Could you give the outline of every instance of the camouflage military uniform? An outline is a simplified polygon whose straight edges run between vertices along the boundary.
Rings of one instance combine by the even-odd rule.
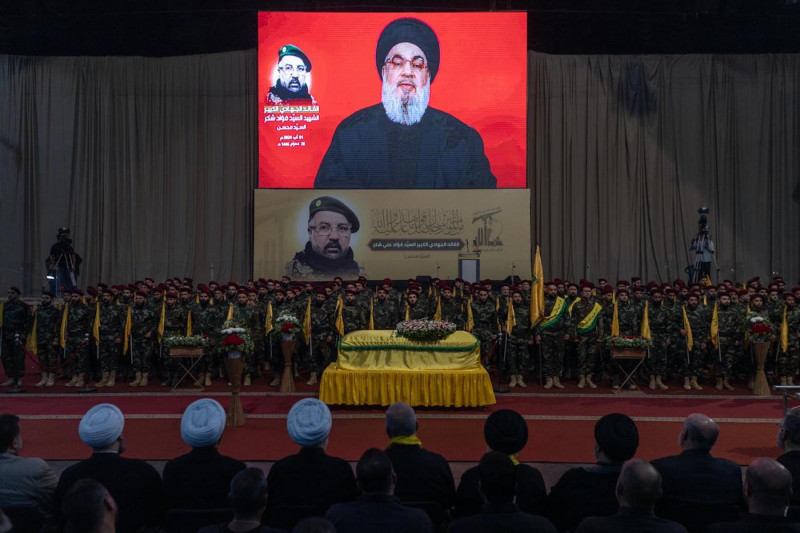
[[[473,335],[480,341],[481,349],[481,356],[485,359],[489,354],[493,341],[492,336],[497,335],[499,331],[498,322],[498,314],[494,301],[488,300],[482,303],[478,298],[471,301],[473,321],[474,325],[472,331]]]
[[[112,303],[100,303],[100,310],[99,343],[100,365],[102,371],[117,371],[121,356],[122,342],[124,331],[125,309]]]
[[[143,304],[130,306],[131,318],[131,327],[129,343],[129,349],[131,352],[132,366],[135,372],[150,372],[150,360],[152,355],[158,320],[156,313],[152,310],[150,306],[145,303]],[[145,337],[150,333],[150,338]]]
[[[70,362],[70,370],[72,374],[79,374],[89,371],[89,338],[91,333],[95,309],[82,303],[77,303],[70,302],[68,306],[66,330],[66,349],[67,357],[73,356]]]
[[[724,306],[720,304],[717,309],[719,329],[718,340],[718,347],[713,355],[714,361],[714,369],[716,377],[731,378],[734,374],[735,368],[739,366],[739,360],[742,356],[744,317],[742,311],[732,305]]]
[[[237,302],[233,304],[233,319],[243,326],[252,340],[259,330],[257,310],[253,307],[246,304],[241,304]],[[258,376],[257,366],[255,362],[255,354],[247,354],[244,359],[243,364],[243,376],[249,375],[252,377]]]
[[[668,361],[668,348],[667,341],[674,342],[675,328],[675,324],[672,311],[663,305],[659,305],[652,303],[648,308],[650,326],[652,343],[649,350],[649,354],[643,364],[645,371],[648,376],[656,376],[667,377],[669,374]]]
[[[791,306],[786,305],[786,320],[788,328],[788,348],[786,352],[783,352],[779,344],[779,353],[777,370],[780,377],[787,377],[793,380],[800,368],[800,305],[795,304]],[[783,314],[781,311],[781,324],[783,321]]]
[[[406,303],[405,309],[407,313],[409,320],[428,319],[431,317],[426,304],[420,299],[415,305],[411,305]],[[403,317],[400,318],[404,321],[406,313],[404,313]]]
[[[544,319],[536,328],[536,332],[540,339],[539,347],[542,357],[542,368],[544,379],[562,376],[565,350],[566,346],[564,336],[569,326],[569,314],[566,301],[559,297],[545,294]],[[557,300],[561,300],[561,312],[550,321],[545,320],[553,313]]]
[[[312,301],[311,308],[311,343],[310,348],[311,352],[310,365],[310,370],[321,376],[322,371],[333,361],[332,353],[334,328],[333,330],[333,313],[336,303],[326,300],[321,302],[316,301]]]
[[[464,303],[459,299],[454,296],[448,299],[442,297],[440,306],[441,308],[441,320],[450,322],[455,324],[457,329],[462,330],[464,329],[465,322]]]
[[[505,372],[508,374],[521,374],[528,369],[530,356],[528,349],[529,345],[532,344],[533,334],[530,323],[530,307],[523,301],[518,304],[513,304],[515,322],[510,334],[508,341],[508,354]]]
[[[368,318],[362,306],[355,302],[349,303],[345,300],[342,310],[342,316],[344,327],[344,333],[346,334],[354,331],[367,329],[368,325]]]
[[[373,325],[375,330],[394,330],[398,322],[400,322],[400,314],[396,303],[387,296],[384,301],[376,299],[373,304]]]
[[[618,300],[617,305],[617,311],[619,326],[619,335],[624,336],[636,336],[640,335],[641,314],[644,309],[631,301],[625,302]],[[610,333],[610,327],[608,332]]]
[[[35,311],[37,354],[39,364],[42,370],[46,372],[55,371],[58,364],[58,344],[62,314],[62,311],[56,307],[52,303],[49,305],[40,305]]]
[[[579,327],[579,324],[590,315],[597,304],[591,300],[583,300],[581,299],[571,306],[570,327],[570,337],[577,340],[578,375],[592,375],[594,372],[595,359],[598,347],[598,341],[603,337],[603,321],[599,315],[593,323],[588,324],[585,328]]]
[[[26,338],[32,326],[30,307],[18,298],[12,301],[6,301],[3,306],[2,339],[2,362],[8,377],[17,380],[22,378],[24,374],[24,346],[26,342]]]
[[[692,331],[693,343],[693,348],[689,350],[688,357],[683,357],[682,374],[685,377],[698,377],[705,363],[706,350],[701,345],[708,342],[710,326],[710,310],[706,307],[699,305],[693,308],[687,304],[685,308],[689,323]],[[681,325],[682,323],[682,314],[681,316]]]
[[[163,340],[174,337],[186,336],[187,332],[187,321],[189,311],[179,303],[177,302],[171,306],[167,304],[163,306],[164,318],[164,327],[162,339],[161,354],[161,363],[168,372],[175,372],[177,369],[177,364],[171,357],[169,347],[163,345]]]
[[[192,326],[192,334],[205,336],[209,341],[209,346],[205,347],[203,353],[203,359],[200,365],[202,371],[208,373],[213,373],[218,370],[219,365],[215,358],[213,348],[219,344],[221,335],[220,330],[222,329],[225,318],[225,305],[219,305],[205,304],[201,301],[193,306],[191,310]]]

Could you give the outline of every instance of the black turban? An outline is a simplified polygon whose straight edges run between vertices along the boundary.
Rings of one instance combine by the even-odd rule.
[[[639,441],[638,429],[631,418],[623,414],[613,413],[603,417],[596,423],[594,433],[595,439],[598,446],[613,461],[623,462],[633,457],[638,447]]]
[[[384,28],[379,37],[376,49],[376,64],[379,76],[382,80],[382,70],[389,51],[396,45],[403,42],[413,43],[421,49],[425,55],[428,65],[431,83],[433,81],[438,71],[440,59],[440,50],[438,38],[431,27],[425,23],[415,18],[403,18],[392,21]]]
[[[518,452],[526,445],[528,438],[528,430],[526,422],[520,414],[512,410],[507,409],[503,409],[493,413],[487,418],[484,428],[484,435],[487,445],[493,450],[510,455]]]

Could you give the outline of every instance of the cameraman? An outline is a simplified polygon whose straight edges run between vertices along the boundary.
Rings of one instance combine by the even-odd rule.
[[[82,259],[75,251],[72,245],[72,241],[69,228],[65,227],[58,228],[57,243],[52,245],[46,262],[49,276],[56,278],[50,280],[50,290],[57,295],[61,292],[62,288],[68,290],[77,287],[77,277],[79,274],[79,269]]]
[[[696,253],[699,259],[699,269],[695,274],[694,281],[701,279],[705,276],[710,278],[712,255],[715,252],[714,243],[709,236],[708,229],[705,228],[692,240],[690,249]]]

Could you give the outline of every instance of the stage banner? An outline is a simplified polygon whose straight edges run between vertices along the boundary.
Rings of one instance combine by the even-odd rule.
[[[258,13],[258,100],[259,180],[259,188],[372,189],[413,189],[526,188],[527,88],[527,16],[525,12],[415,13],[262,12]]]
[[[287,275],[294,280],[322,280],[340,276],[350,280],[362,274],[370,279],[402,279],[425,276],[453,279],[459,275],[459,256],[480,259],[480,277],[501,279],[513,274],[525,278],[531,273],[530,190],[456,190],[446,191],[380,190],[272,190],[256,189],[254,193],[254,277],[274,278]]]

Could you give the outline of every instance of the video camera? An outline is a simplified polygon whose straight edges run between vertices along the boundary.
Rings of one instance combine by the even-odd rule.
[[[57,235],[57,241],[61,243],[67,244],[71,244],[72,240],[70,237],[70,229],[67,227],[59,227]]]
[[[703,234],[707,234],[709,231],[709,227],[707,215],[710,213],[710,209],[704,206],[698,209],[698,213],[700,216],[698,222],[698,233]]]

